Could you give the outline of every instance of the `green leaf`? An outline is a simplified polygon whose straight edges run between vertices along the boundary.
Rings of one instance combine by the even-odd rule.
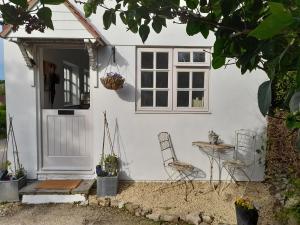
[[[90,2],[86,2],[88,3],[85,3],[83,7],[85,15],[86,18],[90,17],[93,12],[93,7],[91,3]]]
[[[295,92],[291,98],[289,103],[289,107],[291,112],[296,112],[300,110],[300,92]]]
[[[266,116],[268,112],[271,105],[272,94],[271,93],[271,80],[263,82],[259,87],[258,92],[258,105],[261,113],[265,116]]]
[[[186,2],[187,7],[191,9],[193,9],[197,8],[198,4],[199,4],[199,0],[185,0]]]
[[[134,19],[130,19],[128,22],[128,24],[129,30],[133,32],[133,33],[137,33],[138,31],[138,27],[137,23]]]
[[[107,29],[105,30],[110,29],[108,28],[112,25],[110,24],[116,21],[114,20],[113,22],[113,19],[115,15],[115,13],[111,10],[106,10],[103,15],[103,19],[104,29]]]
[[[9,24],[15,24],[19,25],[23,24],[23,21],[14,15],[17,15],[18,13],[16,7],[10,4],[5,4],[1,5],[0,3],[0,8],[2,15],[2,17],[4,21],[4,23]]]
[[[40,0],[41,4],[42,4],[57,5],[65,2],[65,0]]]
[[[188,20],[186,28],[186,33],[190,36],[192,36],[200,32],[201,31],[201,27],[199,26],[199,22],[193,19],[189,19],[191,20]]]
[[[139,34],[143,42],[144,43],[147,39],[150,32],[150,29],[148,25],[146,25],[144,24],[140,26],[139,30]]]
[[[258,39],[266,39],[271,38],[276,35],[278,34],[284,29],[293,23],[294,20],[290,12],[286,10],[282,4],[281,3],[269,2],[270,10],[271,14],[265,19],[253,30],[249,33],[249,35],[257,38]]]
[[[226,57],[224,57],[221,55],[220,55],[213,53],[212,56],[213,56],[212,63],[212,67],[215,69],[217,69],[221,67],[225,64]]]
[[[52,13],[51,9],[47,7],[42,7],[44,8],[39,9],[37,13],[37,15],[42,22],[49,28],[53,30],[54,29],[52,21]]]
[[[125,25],[127,25],[127,21],[126,16],[124,12],[121,12],[120,15],[120,17],[122,21]]]
[[[153,18],[152,26],[153,30],[157,33],[160,33],[162,29],[163,24],[162,19],[162,18],[156,16],[156,17]]]
[[[286,124],[287,128],[292,129],[299,129],[300,127],[300,111],[298,111],[294,113],[289,113],[287,116],[286,120]]]
[[[10,2],[11,2],[19,6],[20,6],[25,9],[26,8],[27,10],[28,5],[27,0],[10,0]]]

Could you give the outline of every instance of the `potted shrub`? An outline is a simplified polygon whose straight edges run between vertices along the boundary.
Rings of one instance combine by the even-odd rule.
[[[258,211],[254,206],[252,201],[251,201],[247,198],[241,198],[243,197],[239,198],[235,201],[236,214],[237,220],[237,225],[257,225],[258,217]]]
[[[113,196],[117,195],[118,183],[119,161],[117,156],[113,153],[112,153],[105,156],[104,157],[100,164],[96,166],[97,180],[97,195],[100,196]]]
[[[3,163],[2,168],[0,175],[1,175],[0,180],[0,202],[10,202],[19,201],[19,190],[26,185],[26,177],[24,168],[21,166],[13,172],[12,173],[11,162],[7,161]]]

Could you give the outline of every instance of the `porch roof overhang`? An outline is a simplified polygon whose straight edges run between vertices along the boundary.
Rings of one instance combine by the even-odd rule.
[[[29,68],[33,68],[36,64],[32,56],[31,51],[34,46],[38,47],[49,48],[70,49],[86,49],[88,53],[89,57],[90,66],[92,70],[96,70],[97,68],[97,47],[99,47],[99,42],[96,41],[91,39],[67,39],[63,38],[59,39],[47,38],[10,38],[9,40],[17,44],[27,65]]]
[[[81,11],[77,9],[74,5],[67,0],[63,3],[66,6],[74,16],[83,26],[91,35],[93,37],[94,41],[98,45],[103,46],[107,45],[104,39],[100,33],[89,20],[85,18],[85,17],[81,12]],[[12,26],[10,25],[5,25],[3,28],[2,32],[0,32],[0,37],[4,38],[8,38],[12,30]],[[28,9],[32,9],[39,1],[40,0],[29,0],[28,3],[29,4]],[[53,39],[43,38],[44,42],[49,41],[53,41]],[[36,41],[39,39],[35,38],[31,41]],[[71,36],[70,39],[65,39],[67,40],[71,40]],[[64,39],[60,39],[60,41],[62,40]],[[30,38],[25,38],[28,39]]]

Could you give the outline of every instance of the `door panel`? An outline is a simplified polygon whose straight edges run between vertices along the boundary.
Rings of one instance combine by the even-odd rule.
[[[90,110],[74,110],[74,115],[59,115],[57,110],[45,110],[44,108],[43,113],[43,164],[42,166],[43,170],[91,170],[91,149],[90,145],[91,141],[90,139],[91,135],[91,126],[89,122],[90,116]]]

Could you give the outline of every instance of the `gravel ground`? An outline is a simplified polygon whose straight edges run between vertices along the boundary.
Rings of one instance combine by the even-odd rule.
[[[22,205],[18,203],[9,203],[0,205],[0,224],[3,225],[157,225],[159,224],[146,219],[132,216],[126,212],[118,209],[87,206],[80,206],[69,204],[58,204],[36,205]]]
[[[194,183],[194,190],[190,187],[187,201],[184,200],[185,194],[185,188],[183,185],[175,187],[170,186],[170,184],[162,183],[155,183],[125,183],[121,185],[120,193],[117,197],[117,199],[127,202],[132,202],[143,206],[152,208],[154,212],[167,213],[182,215],[196,211],[201,211],[213,216],[215,217],[214,224],[223,223],[236,224],[236,218],[234,205],[234,201],[244,193],[248,197],[255,202],[256,206],[260,209],[259,214],[259,225],[275,225],[274,218],[273,206],[275,202],[274,198],[269,192],[269,186],[262,183],[251,183],[246,187],[243,183],[238,186],[234,184],[227,185],[223,184],[224,190],[219,194],[211,189],[212,188],[208,182],[200,182]]]

